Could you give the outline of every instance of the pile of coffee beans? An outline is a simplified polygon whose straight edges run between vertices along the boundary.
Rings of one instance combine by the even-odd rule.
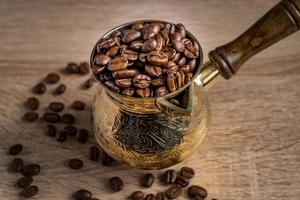
[[[96,48],[94,54],[92,70],[93,74],[111,90],[126,96],[143,97],[154,97],[163,96],[177,90],[188,82],[193,76],[199,63],[200,47],[198,43],[188,36],[187,32],[183,24],[157,23],[147,23],[139,22],[123,28],[112,33],[107,38],[103,38],[96,44]]]

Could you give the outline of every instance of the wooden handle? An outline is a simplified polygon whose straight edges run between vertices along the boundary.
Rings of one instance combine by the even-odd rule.
[[[264,49],[282,39],[290,35],[300,29],[300,0],[283,0],[269,11],[260,19],[246,31],[241,35],[237,38],[231,42],[227,44],[217,48],[209,53],[209,57],[211,61],[215,63],[218,67],[222,76],[226,79],[232,78],[230,77],[237,72],[241,65],[247,61],[250,58]]]

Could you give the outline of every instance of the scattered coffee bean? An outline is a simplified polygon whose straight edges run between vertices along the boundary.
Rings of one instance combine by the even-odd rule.
[[[168,184],[173,184],[175,182],[177,174],[175,170],[169,169],[171,170],[167,170],[164,174],[162,178],[163,183]]]
[[[28,98],[27,102],[27,106],[32,110],[37,110],[38,109],[40,105],[39,100],[35,97],[32,97]]]
[[[112,191],[117,192],[121,191],[124,187],[124,184],[122,180],[118,177],[113,177],[109,179],[109,185]]]
[[[175,185],[176,184],[182,187],[186,187],[190,184],[189,183],[188,179],[187,179],[182,176],[178,176],[175,181]]]
[[[27,186],[29,187],[25,187],[22,191],[21,194],[25,197],[32,197],[36,195],[39,191],[39,188],[36,186]]]
[[[149,173],[147,175],[146,173],[143,177],[142,181],[142,185],[145,187],[151,187],[153,185],[155,178],[153,174]]]
[[[71,125],[68,125],[64,127],[64,131],[66,132],[68,136],[72,137],[76,136],[77,130],[77,128]]]
[[[30,176],[25,176],[21,178],[17,181],[17,186],[21,188],[24,188],[32,184],[33,180],[34,179]]]
[[[105,166],[110,166],[112,164],[113,160],[113,158],[109,156],[106,152],[103,152],[102,160],[102,164]]]
[[[43,83],[38,83],[35,87],[34,85],[33,92],[37,94],[41,94],[45,93],[47,89],[45,84]]]
[[[69,162],[69,167],[73,169],[81,169],[82,168],[84,164],[82,160],[78,159],[71,159]]]
[[[136,191],[132,193],[130,197],[132,200],[143,200],[145,195],[145,193],[141,191]]]
[[[185,178],[190,179],[194,177],[195,171],[191,168],[187,167],[183,167],[182,169],[181,167],[180,174],[180,175],[184,177]]]
[[[92,78],[89,78],[89,80],[88,78],[84,84],[84,88],[88,89],[92,87],[95,82],[96,81]]]
[[[86,143],[89,136],[89,134],[88,130],[84,129],[80,129],[78,133],[78,142],[82,143]]]
[[[61,84],[55,89],[53,94],[55,95],[59,95],[63,94],[66,90],[66,85],[65,84]]]
[[[193,185],[189,187],[188,190],[188,196],[191,198],[197,196],[202,197],[200,198],[205,198],[207,197],[207,193],[206,189],[200,186],[194,185]]]
[[[59,133],[57,139],[58,142],[65,142],[67,139],[67,132],[65,131],[59,131]]]
[[[68,124],[73,124],[75,122],[75,118],[74,115],[67,113],[66,113],[62,115],[62,122]]]
[[[92,193],[90,191],[83,189],[77,191],[73,194],[73,198],[77,200],[88,200],[92,198]]]
[[[39,116],[37,112],[30,111],[30,112],[25,113],[24,117],[23,118],[27,121],[28,121],[32,122],[37,120]]]
[[[56,113],[47,112],[43,115],[43,119],[48,122],[53,123],[57,123],[61,121],[61,119],[60,115]]]
[[[88,62],[81,62],[79,65],[79,72],[82,74],[88,74],[90,71],[90,64],[89,66]]]
[[[60,77],[57,73],[51,72],[53,73],[49,73],[46,77],[46,82],[51,84],[55,84],[55,83],[59,82],[60,78]]]
[[[96,146],[92,146],[90,149],[90,160],[94,161],[98,161],[99,159],[100,152],[98,147]]]
[[[24,165],[24,163],[22,159],[20,158],[14,158],[10,164],[9,167],[10,171],[15,172],[20,172],[22,169]]]
[[[32,176],[36,175],[40,173],[41,168],[39,164],[30,164],[26,165],[22,168],[21,173],[25,176]]]
[[[155,200],[167,200],[167,199],[164,193],[162,192],[160,192],[156,194],[156,196]]]
[[[166,196],[170,199],[175,199],[179,197],[182,193],[182,188],[180,186],[176,185],[173,185],[169,187],[165,193]]]
[[[48,107],[49,107],[50,110],[55,112],[59,112],[63,110],[65,106],[64,105],[63,103],[59,102],[51,102]]]
[[[79,70],[79,65],[73,62],[71,62],[67,64],[66,68],[66,72],[71,73],[79,73],[80,69]]]
[[[145,198],[143,199],[146,200],[155,200],[155,195],[153,194],[147,194]]]
[[[9,150],[9,154],[12,155],[18,155],[23,149],[23,145],[21,144],[16,144],[12,146],[11,146]]]
[[[76,100],[78,101],[74,101],[71,106],[73,109],[82,111],[83,110],[85,109],[86,104],[84,102],[80,101]]]

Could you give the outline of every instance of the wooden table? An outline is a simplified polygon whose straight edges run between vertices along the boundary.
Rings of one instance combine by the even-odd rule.
[[[80,62],[88,60],[93,45],[101,35],[118,24],[139,19],[155,18],[175,22],[182,22],[199,39],[206,55],[213,48],[229,41],[241,33],[278,1],[269,0],[187,1],[158,0],[146,1],[54,1],[43,1],[1,0],[0,5],[0,114],[0,200],[19,200],[19,189],[14,186],[20,175],[7,172],[7,166],[13,157],[6,154],[9,146],[16,143],[24,143],[24,150],[20,155],[26,163],[35,162],[42,164],[42,173],[35,178],[34,183],[40,187],[40,193],[34,199],[51,200],[55,199],[59,200],[70,199],[73,192],[80,188],[90,189],[95,196],[102,200],[123,199],[133,191],[140,188],[138,179],[145,171],[135,169],[122,165],[104,167],[99,163],[94,163],[88,160],[88,150],[92,142],[82,145],[71,139],[63,145],[45,135],[43,122],[26,123],[20,119],[26,110],[24,106],[25,99],[32,95],[30,88],[42,79],[48,72],[59,71],[70,61]],[[209,192],[209,199],[214,198],[225,200],[246,200],[275,199],[294,200],[299,199],[300,193],[300,47],[300,34],[298,33],[268,49],[248,62],[235,78],[229,81],[222,81],[210,94],[211,116],[210,131],[197,151],[188,159],[173,168],[179,169],[183,165],[194,167],[198,173],[191,183],[203,185]],[[40,113],[45,109],[49,101],[66,101],[68,105],[74,100],[86,100],[90,106],[96,86],[89,90],[81,90],[81,85],[89,76],[62,76],[62,81],[68,85],[68,91],[62,97],[52,97],[51,92],[56,86],[48,86],[48,93],[39,97],[42,103]],[[121,193],[111,193],[107,188],[106,183],[108,178],[116,175],[124,179],[127,188]],[[79,158],[85,161],[85,167],[79,171],[70,170],[66,165],[69,158]],[[85,112],[77,113],[79,117],[78,127],[90,128],[86,119],[89,115],[89,108]],[[153,187],[144,191],[154,193],[166,189],[157,182]],[[163,171],[152,171],[157,175]],[[187,199],[186,195],[179,199]]]

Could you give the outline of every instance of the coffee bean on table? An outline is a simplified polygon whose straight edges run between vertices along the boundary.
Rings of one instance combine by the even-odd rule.
[[[130,196],[131,199],[134,200],[143,200],[145,195],[145,193],[141,191],[134,191]]]
[[[94,78],[89,78],[89,80],[88,78],[84,84],[84,88],[88,89],[92,87],[95,82]]]
[[[22,168],[21,173],[25,176],[32,176],[36,175],[40,173],[41,168],[39,164],[30,164],[26,165]]]
[[[145,187],[151,187],[153,185],[155,178],[153,174],[149,173],[147,174],[145,174],[142,179],[142,185]]]
[[[176,184],[182,187],[187,187],[189,184],[189,180],[185,178],[182,176],[177,176],[176,181],[175,179],[175,184]]]
[[[16,144],[12,146],[9,148],[9,154],[12,155],[18,155],[23,149],[23,145],[21,144]]]
[[[73,169],[81,169],[82,168],[84,164],[82,160],[78,159],[71,159],[69,162],[69,167]]]
[[[176,185],[173,185],[171,186],[166,190],[165,195],[170,199],[175,199],[179,197],[182,193],[182,188],[180,186]]]
[[[59,112],[63,110],[65,106],[64,105],[63,103],[59,102],[51,102],[48,107],[49,107],[50,110],[55,112]]]
[[[207,197],[207,193],[206,189],[200,186],[194,185],[193,185],[189,187],[188,190],[188,196],[191,198],[197,196],[202,197],[200,198],[205,198]]]
[[[27,187],[28,186],[32,184],[33,180],[34,179],[30,176],[25,176],[21,178],[17,181],[17,186],[21,188]]]
[[[168,184],[172,184],[174,183],[176,179],[177,173],[175,170],[169,169],[171,170],[167,170],[163,175],[162,179],[163,183]]]
[[[32,122],[37,120],[39,116],[40,115],[36,112],[32,111],[28,112],[26,112],[23,118],[27,121]]]
[[[195,173],[194,169],[187,167],[183,167],[182,169],[181,167],[180,174],[180,175],[184,177],[185,178],[189,179],[193,178]]]
[[[25,197],[32,197],[36,195],[37,195],[38,191],[39,193],[39,188],[36,186],[33,185],[26,187],[22,190],[21,194]]]
[[[66,132],[68,136],[74,137],[75,136],[77,132],[77,128],[71,125],[68,125],[64,127],[64,131]]]
[[[60,77],[57,73],[53,72],[51,73],[49,73],[46,77],[46,82],[51,84],[55,84],[55,83],[59,82],[60,78]]]
[[[145,198],[143,199],[146,200],[155,200],[155,195],[153,194],[147,194]]]
[[[55,95],[59,95],[63,94],[66,90],[66,88],[67,88],[65,84],[61,84],[55,89],[53,94]]]
[[[32,110],[37,110],[38,109],[40,105],[39,100],[35,97],[32,97],[28,98],[27,102],[27,106]]]
[[[48,122],[53,123],[57,123],[61,121],[61,118],[59,114],[50,112],[46,112],[43,116],[43,119]]]
[[[63,130],[64,131],[59,131],[59,133],[57,139],[58,142],[65,142],[67,139],[67,132]]]
[[[67,64],[66,68],[66,72],[71,73],[79,73],[80,69],[79,71],[79,65],[73,62],[71,62]]]
[[[86,143],[89,136],[89,134],[88,130],[84,129],[80,129],[78,133],[78,139],[77,137],[78,142],[82,143]]]
[[[155,200],[167,200],[167,199],[164,193],[162,192],[158,192],[156,195],[156,196]]]
[[[106,152],[103,151],[102,162],[103,165],[106,166],[110,166],[112,163],[113,162],[113,158],[109,156]]]
[[[41,94],[45,93],[47,89],[45,84],[43,83],[38,83],[38,84],[34,86],[33,91],[33,92],[37,94]]]
[[[92,195],[93,194],[89,191],[84,189],[82,189],[77,191],[73,194],[73,198],[77,200],[87,200],[91,199]]]
[[[86,104],[84,102],[77,100],[78,101],[74,101],[71,106],[72,108],[76,110],[80,110],[80,111],[85,109]]]
[[[66,113],[62,115],[62,122],[68,124],[73,124],[75,121],[75,116],[71,114],[67,113]]]
[[[86,62],[81,62],[79,65],[79,72],[82,74],[88,74],[90,71],[90,65]]]
[[[9,170],[13,172],[20,172],[22,169],[24,165],[24,163],[22,159],[20,158],[14,158],[10,164],[9,166]]]
[[[124,184],[122,180],[118,177],[113,177],[109,179],[109,185],[112,191],[117,192],[121,191],[124,187]]]
[[[98,161],[99,159],[100,152],[98,147],[96,146],[92,146],[90,149],[90,160],[94,161]]]

